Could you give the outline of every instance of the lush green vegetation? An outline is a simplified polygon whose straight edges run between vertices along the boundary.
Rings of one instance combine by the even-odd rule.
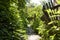
[[[60,9],[58,9],[60,8],[56,9],[58,7],[54,8],[55,7],[51,8],[50,6],[52,5],[53,7],[52,3],[51,5],[48,3],[44,3],[43,1],[44,5],[43,7],[43,5],[35,6],[26,6],[26,4],[25,0],[0,0],[0,40],[26,40],[27,39],[27,35],[26,30],[27,32],[26,28],[29,27],[26,25],[30,24],[32,29],[33,29],[36,34],[41,36],[41,40],[60,40]],[[60,4],[59,0],[57,1],[59,5]]]

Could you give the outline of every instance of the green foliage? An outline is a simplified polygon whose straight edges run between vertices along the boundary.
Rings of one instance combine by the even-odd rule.
[[[25,17],[20,16],[20,14],[25,12],[20,12],[24,10],[22,9],[21,8],[24,8],[25,7],[25,4],[20,4],[26,2],[22,0],[0,0],[0,40],[23,40],[23,37],[25,37],[23,35],[25,35],[26,32],[24,26],[26,25],[24,23],[25,23],[25,19],[21,19]],[[21,9],[21,10],[18,10],[18,9]],[[19,5],[21,5],[20,7]],[[21,7],[21,8],[18,8]],[[20,2],[18,3],[18,2]],[[23,7],[22,7],[23,6]]]
[[[45,26],[48,26],[44,28],[46,28],[46,35],[44,31],[44,38],[45,36],[44,40],[60,40],[59,38],[60,36],[59,37],[60,33],[59,30],[60,32],[60,24],[59,26],[60,21],[59,16],[60,18],[60,12],[59,8],[57,9],[52,9],[54,8],[50,9],[52,8],[46,8],[44,11],[48,14],[51,21],[49,22],[45,22],[48,24]],[[46,4],[45,7],[49,5],[50,4]],[[49,21],[48,19],[47,21]],[[51,5],[52,5],[52,4],[51,3]],[[57,7],[56,6],[56,8],[57,8]],[[46,15],[46,14],[45,13],[45,15]],[[48,29],[48,27],[49,27],[49,28]]]
[[[58,4],[60,4],[60,0],[56,0]]]
[[[25,6],[26,4],[25,0],[0,0],[0,40],[26,40],[27,37],[27,33],[26,33],[27,30],[26,29],[28,24],[31,24],[31,27],[37,35],[40,35],[41,36],[41,40],[60,40],[60,9],[57,10],[55,9],[54,11],[53,9],[50,8],[50,5],[48,4],[45,5],[46,9],[42,10],[44,8],[41,5],[40,6],[34,7],[31,6],[29,7],[28,5],[27,7]],[[51,21],[48,20],[47,17],[43,15],[46,15],[46,14],[44,14],[43,10],[44,11],[49,14],[48,15]],[[49,5],[49,8],[48,8],[48,5]],[[42,19],[44,19],[44,21]],[[45,21],[46,19],[47,21]],[[41,19],[41,18],[43,18]],[[59,2],[58,2],[59,3]],[[44,17],[43,17],[44,16]],[[59,18],[59,19],[58,18]]]

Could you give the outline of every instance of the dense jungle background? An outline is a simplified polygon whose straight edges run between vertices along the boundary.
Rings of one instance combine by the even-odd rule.
[[[0,0],[0,40],[28,40],[28,35],[39,35],[41,37],[40,40],[60,40],[60,0],[55,0],[53,3],[52,0],[49,0],[49,2],[47,2],[44,0],[42,2],[40,5],[35,4],[30,2],[30,0]]]

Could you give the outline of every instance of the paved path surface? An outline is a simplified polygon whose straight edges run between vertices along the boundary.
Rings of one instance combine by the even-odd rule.
[[[28,40],[38,40],[42,38],[38,35],[28,35]]]

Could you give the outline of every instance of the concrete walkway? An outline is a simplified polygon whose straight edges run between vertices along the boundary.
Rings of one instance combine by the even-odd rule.
[[[38,35],[28,35],[28,40],[38,40],[42,38]]]

